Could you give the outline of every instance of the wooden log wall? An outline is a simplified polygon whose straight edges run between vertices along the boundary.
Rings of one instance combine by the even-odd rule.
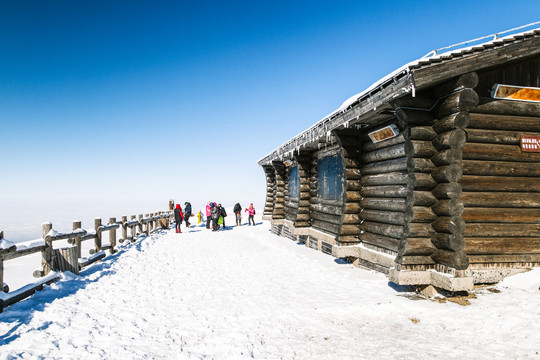
[[[274,206],[274,199],[275,177],[275,172],[273,167],[269,165],[265,165],[263,168],[265,172],[266,178],[266,198],[265,205],[263,213],[263,216],[271,217],[273,212]]]
[[[463,148],[463,158],[461,162],[463,173],[461,184],[463,191],[461,199],[464,205],[463,219],[466,223],[464,245],[470,261],[476,268],[489,267],[494,265],[513,267],[512,262],[532,266],[540,262],[540,153],[522,152],[520,146],[520,134],[540,135],[540,104],[537,103],[480,98],[480,103],[471,112],[469,125],[467,129],[468,139]],[[524,86],[534,86],[534,84],[520,83]]]
[[[361,234],[360,226],[361,222],[361,217],[359,213],[361,198],[360,189],[361,191],[361,161],[360,157],[361,153],[361,132],[356,129],[344,129],[346,130],[335,131],[334,133],[338,140],[340,147],[343,164],[344,203],[343,214],[341,220],[342,228],[336,243],[339,245],[350,245],[360,243],[359,237]]]
[[[289,189],[290,181],[289,171],[296,165],[292,164],[285,168],[284,177],[284,215],[285,219],[293,222],[295,221],[298,207],[298,200],[290,197]]]
[[[274,205],[272,215],[272,219],[276,220],[279,219],[284,219],[285,215],[284,210],[285,195],[286,175],[286,168],[284,164],[280,161],[273,161],[272,165],[274,169],[275,177],[275,183],[273,195],[273,199]]]
[[[317,178],[317,165],[319,160],[327,156],[332,156],[337,154],[340,152],[338,144],[332,144],[334,145],[327,146],[323,149],[315,152],[313,157],[311,159],[309,196],[310,194],[310,217],[311,227],[318,230],[337,236],[341,235],[341,224],[343,213],[343,203],[342,199],[334,200],[326,200],[319,197],[317,191],[318,187]]]
[[[433,126],[436,136],[432,141],[432,145],[437,151],[431,159],[436,168],[432,171],[432,176],[436,182],[436,186],[431,193],[437,198],[436,203],[432,205],[431,209],[437,217],[431,224],[435,232],[430,240],[437,249],[430,256],[437,263],[459,271],[468,268],[469,260],[465,250],[464,242],[465,223],[462,217],[464,207],[460,199],[462,192],[461,182],[462,178],[461,160],[463,156],[463,147],[466,141],[466,128],[470,120],[469,112],[478,102],[478,96],[473,89],[478,83],[478,74],[470,73],[459,77],[438,87],[434,91],[439,97],[435,111],[437,119]]]
[[[298,169],[300,188],[298,203],[297,213],[294,224],[296,228],[309,227],[310,225],[310,169],[311,157],[308,152],[298,154],[295,158]]]

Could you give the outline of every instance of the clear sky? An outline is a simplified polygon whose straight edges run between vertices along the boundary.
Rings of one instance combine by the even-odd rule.
[[[0,0],[0,139],[1,145],[0,206],[5,215],[13,204],[37,204],[46,211],[44,203],[67,200],[77,203],[108,201],[120,203],[146,204],[156,210],[164,207],[169,198],[200,204],[212,199],[231,207],[237,201],[263,206],[265,194],[264,172],[255,164],[258,159],[339,107],[342,102],[400,66],[434,49],[540,20],[539,1],[328,1],[222,1]]]

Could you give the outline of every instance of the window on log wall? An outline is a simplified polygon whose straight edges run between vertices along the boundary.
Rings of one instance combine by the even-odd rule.
[[[299,196],[299,192],[300,188],[299,183],[299,175],[298,168],[299,167],[295,166],[290,168],[289,173],[289,197],[292,198],[298,198]]]
[[[322,158],[318,161],[317,168],[318,187],[317,192],[320,197],[327,200],[335,200],[340,199],[343,188],[342,180],[343,176],[342,160],[341,155],[336,155]]]

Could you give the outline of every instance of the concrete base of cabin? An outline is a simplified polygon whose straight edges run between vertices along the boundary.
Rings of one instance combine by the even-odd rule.
[[[474,281],[473,277],[453,277],[450,275],[434,271],[435,270],[421,271],[399,271],[395,269],[391,269],[388,276],[390,281],[400,285],[431,285],[436,288],[440,288],[451,292],[464,291],[469,291],[473,289],[474,285]]]

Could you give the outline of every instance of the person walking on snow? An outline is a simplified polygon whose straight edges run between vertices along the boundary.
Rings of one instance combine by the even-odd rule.
[[[220,214],[219,210],[216,204],[215,203],[211,203],[211,211],[212,227],[212,231],[217,231],[219,228],[218,219],[219,221]]]
[[[208,201],[206,207],[205,212],[206,210],[206,219],[207,217],[206,228],[209,229],[210,229],[210,225],[212,220],[211,215],[211,207],[212,209],[211,203],[212,202]]]
[[[176,204],[176,207],[174,211],[175,221],[175,225],[176,233],[181,233],[181,225],[184,218],[180,204]]]
[[[236,220],[236,224],[237,226],[241,226],[241,212],[242,206],[238,203],[234,205],[233,211],[235,215]]]
[[[218,205],[220,215],[222,216],[223,220],[223,230],[226,230],[225,222],[225,218],[227,215],[227,214],[224,207],[223,208],[221,204]]]
[[[254,220],[255,210],[253,206],[253,203],[251,203],[249,208],[247,208],[246,207],[245,212],[248,212],[248,225],[251,225],[252,220],[253,222],[253,227],[255,224]]]
[[[192,213],[192,208],[190,203],[189,202],[185,202],[184,218],[186,225],[186,227],[188,227],[190,226],[189,219],[191,217]]]

